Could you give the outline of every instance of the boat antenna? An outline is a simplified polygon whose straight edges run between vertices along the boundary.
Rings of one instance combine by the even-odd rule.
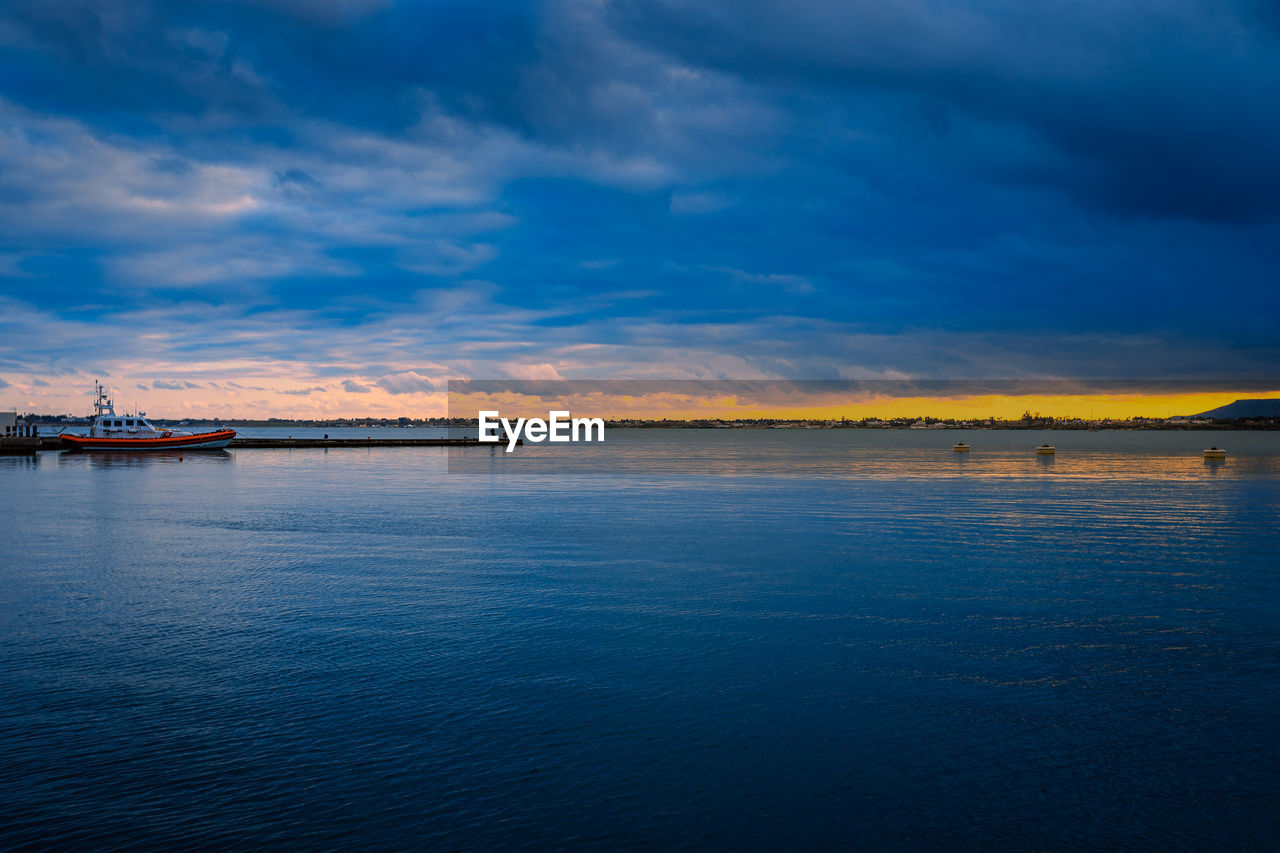
[[[97,380],[95,380],[95,404],[96,414],[100,416],[105,412],[109,411],[114,412],[112,401],[108,398],[106,388]]]

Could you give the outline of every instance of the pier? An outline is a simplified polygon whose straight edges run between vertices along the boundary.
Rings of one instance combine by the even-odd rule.
[[[236,437],[230,443],[227,449],[254,449],[335,448],[400,447],[493,447],[498,445],[491,443],[482,443],[475,437],[435,438],[291,438],[262,438]]]
[[[284,449],[410,447],[496,447],[500,445],[490,443],[482,443],[475,437],[401,438],[330,438],[308,437],[266,438],[238,437],[233,439],[226,449]],[[63,448],[57,436],[44,435],[38,438],[4,439],[6,448],[9,441],[25,441],[21,449],[7,452],[33,453],[37,450],[58,450]]]
[[[0,412],[0,455],[34,455],[42,446],[42,440],[38,435],[38,428],[33,425],[18,421],[16,412]]]
[[[0,455],[34,455],[38,450],[48,449],[43,438],[11,436],[0,437]]]

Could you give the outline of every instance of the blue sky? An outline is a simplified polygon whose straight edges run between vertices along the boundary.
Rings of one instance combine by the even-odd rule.
[[[701,2],[395,3],[372,0],[240,2],[15,2],[0,7],[0,408],[83,411],[95,376],[153,412],[307,415],[440,413],[447,378],[787,378],[1275,377],[1280,374],[1280,109],[1280,14],[1270,2]]]

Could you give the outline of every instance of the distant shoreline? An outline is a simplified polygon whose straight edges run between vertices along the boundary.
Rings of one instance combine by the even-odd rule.
[[[845,429],[868,430],[1020,430],[1033,431],[1056,430],[1089,431],[1113,430],[1204,431],[1280,431],[1280,418],[1214,419],[1164,419],[1144,418],[1092,420],[1044,418],[968,421],[925,417],[910,419],[821,420],[817,419],[747,419],[734,421],[714,419],[686,420],[671,419],[653,420],[629,419],[605,420],[607,429],[637,429],[838,430]],[[401,428],[476,429],[478,420],[457,418],[383,418],[316,420],[302,419],[175,419],[149,418],[154,425],[168,427],[225,425],[233,428],[330,429],[397,429]],[[82,426],[88,423],[88,419],[67,416],[23,415],[24,420],[46,428]]]

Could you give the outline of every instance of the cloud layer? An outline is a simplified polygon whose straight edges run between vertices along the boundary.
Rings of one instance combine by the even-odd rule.
[[[99,375],[160,403],[256,413],[421,413],[439,407],[444,381],[460,377],[812,378],[816,377],[1273,377],[1278,374],[1280,151],[1280,23],[1264,4],[1119,3],[745,2],[592,0],[522,4],[344,2],[15,2],[0,10],[0,378],[10,407],[83,410],[84,384]]]

